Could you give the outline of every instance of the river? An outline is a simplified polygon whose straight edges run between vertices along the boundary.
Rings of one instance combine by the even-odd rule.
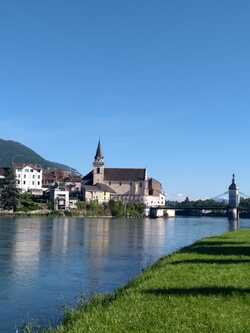
[[[24,323],[31,322],[35,325],[46,326],[50,324],[55,325],[62,317],[65,306],[74,306],[79,300],[80,296],[89,297],[94,294],[112,292],[115,288],[120,287],[135,277],[145,268],[161,257],[190,244],[197,240],[212,235],[218,235],[235,228],[226,218],[194,218],[158,219],[154,220],[148,219],[137,220],[131,219],[120,219],[54,218],[0,218],[0,333],[15,333]],[[246,219],[241,221],[241,228],[250,228],[250,220]]]

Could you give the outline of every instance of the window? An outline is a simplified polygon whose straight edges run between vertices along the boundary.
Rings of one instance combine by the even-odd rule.
[[[26,175],[24,173],[24,178],[26,178]]]
[[[122,182],[120,182],[120,186],[122,186]]]
[[[31,169],[30,172],[33,172],[35,170]]]
[[[40,185],[40,181],[39,180],[37,184]]]
[[[26,183],[26,181],[23,181],[24,186]]]
[[[29,172],[29,169],[25,169],[25,172]]]
[[[100,174],[100,168],[97,168],[97,174]]]
[[[40,179],[40,175],[38,175],[38,179]]]
[[[111,187],[112,184],[110,180],[109,184]]]
[[[35,177],[35,175],[33,175],[33,180]]]
[[[33,180],[32,185],[34,185],[35,184]]]

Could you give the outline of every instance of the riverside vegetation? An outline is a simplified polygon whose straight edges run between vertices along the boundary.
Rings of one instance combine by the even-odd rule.
[[[148,269],[139,277],[125,287],[116,291],[113,295],[97,296],[88,304],[81,304],[76,310],[68,311],[62,324],[56,328],[44,330],[43,333],[73,333],[88,332],[117,333],[124,332],[158,333],[162,332],[177,333],[216,333],[220,332],[231,333],[246,333],[250,331],[250,231],[240,231],[217,237],[209,238],[162,259],[152,267]],[[34,332],[30,329],[26,332]]]

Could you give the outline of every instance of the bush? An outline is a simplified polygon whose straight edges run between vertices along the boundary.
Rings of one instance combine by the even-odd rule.
[[[19,205],[18,210],[23,211],[28,211],[37,210],[41,207],[37,203],[33,201],[32,194],[27,192],[26,193],[20,194],[19,199]]]
[[[109,203],[109,208],[112,216],[117,217],[125,216],[125,208],[124,204],[120,201],[116,201],[112,200]]]

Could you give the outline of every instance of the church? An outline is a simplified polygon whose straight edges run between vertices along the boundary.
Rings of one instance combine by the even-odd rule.
[[[112,199],[115,200],[119,200],[125,203],[141,203],[148,207],[164,206],[166,199],[162,186],[160,182],[148,176],[147,168],[106,168],[105,164],[103,151],[100,139],[98,145],[93,164],[93,170],[83,177],[83,193],[84,191],[86,201],[96,200],[101,203],[107,202]]]

